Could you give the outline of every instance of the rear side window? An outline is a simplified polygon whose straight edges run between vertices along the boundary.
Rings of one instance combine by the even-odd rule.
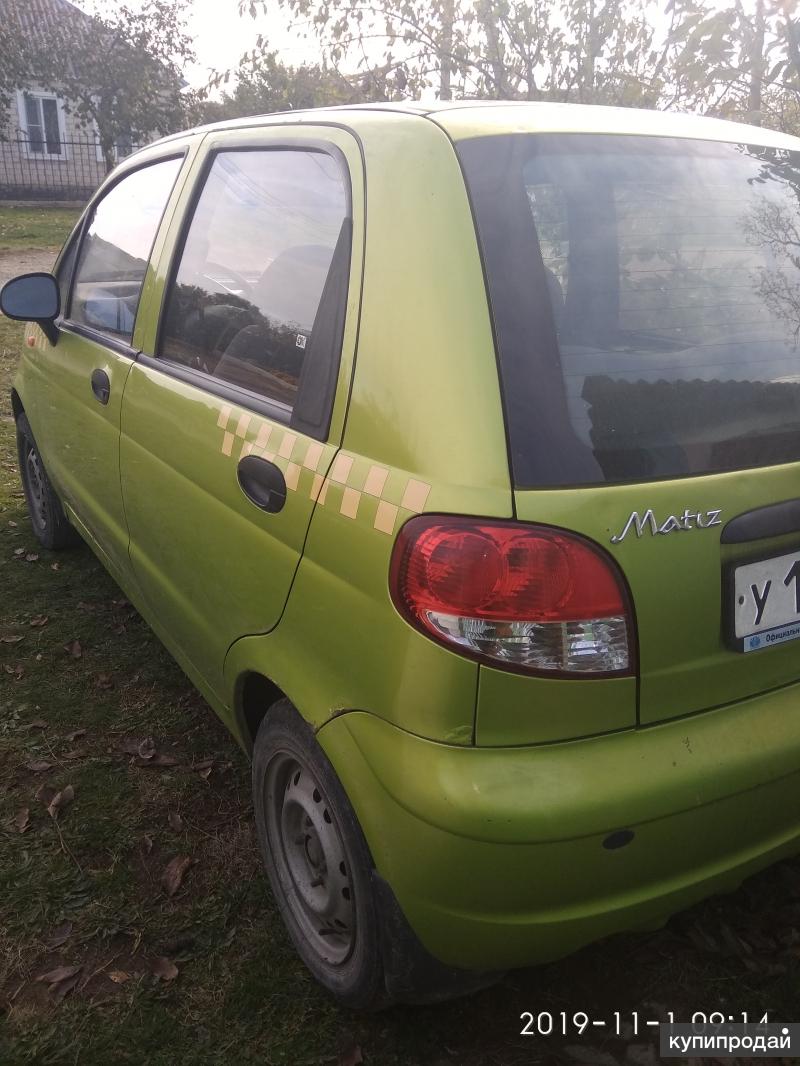
[[[215,155],[190,223],[173,282],[167,293],[159,356],[265,398],[289,420],[300,402],[311,432],[324,416],[317,401],[330,382],[339,353],[350,258],[348,193],[342,168],[335,157],[312,149],[226,150]]]
[[[94,208],[83,237],[73,283],[69,318],[74,321],[130,343],[148,262],[157,230],[181,164],[182,159],[170,159],[144,166],[119,180]]]
[[[793,152],[745,145],[646,137],[571,135],[515,135],[467,140],[458,146],[475,210],[495,325],[516,484],[521,487],[644,480],[717,472],[800,460],[800,156]]]

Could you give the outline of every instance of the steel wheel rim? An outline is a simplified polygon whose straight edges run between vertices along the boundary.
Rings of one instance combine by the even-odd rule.
[[[47,527],[47,500],[44,473],[38,454],[34,447],[29,447],[26,454],[27,486],[30,508],[33,519],[41,530]]]
[[[347,856],[335,815],[321,786],[309,769],[289,753],[278,753],[268,764],[265,784],[268,807],[267,825],[270,847],[287,904],[305,939],[322,961],[330,965],[341,966],[352,954],[356,936],[356,921],[354,892]]]

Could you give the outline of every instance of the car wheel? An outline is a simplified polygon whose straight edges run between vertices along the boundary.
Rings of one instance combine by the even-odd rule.
[[[381,954],[378,913],[372,885],[372,859],[353,809],[331,765],[310,728],[287,699],[273,706],[262,722],[255,741],[252,768],[255,814],[259,841],[272,890],[289,933],[303,961],[317,980],[344,1006],[361,1009],[375,1009],[387,1003]]]
[[[60,501],[49,479],[27,418],[24,414],[20,414],[16,422],[17,444],[20,474],[34,534],[42,546],[49,550],[59,550],[79,543],[79,536],[68,521]]]

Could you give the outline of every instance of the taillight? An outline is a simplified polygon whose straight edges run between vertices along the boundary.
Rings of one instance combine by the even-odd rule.
[[[584,538],[547,527],[456,518],[423,516],[406,522],[395,544],[390,573],[391,594],[400,613],[429,636],[462,652],[519,671],[571,674],[615,674],[631,672],[631,618],[622,581],[613,561]]]

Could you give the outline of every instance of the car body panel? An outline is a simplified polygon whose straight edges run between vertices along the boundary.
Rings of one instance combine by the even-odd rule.
[[[722,141],[741,142],[747,141],[768,147],[797,147],[797,138],[769,129],[725,120],[675,112],[656,112],[642,109],[578,104],[503,102],[488,106],[464,102],[461,107],[442,106],[430,112],[430,119],[442,128],[455,140],[501,133],[535,132],[584,133],[672,137]]]
[[[732,648],[726,640],[727,589],[723,569],[733,561],[748,561],[800,547],[800,532],[781,539],[723,546],[719,538],[727,522],[748,510],[797,496],[798,464],[644,484],[587,487],[579,490],[516,492],[517,516],[525,521],[551,520],[589,536],[606,549],[619,564],[631,590],[635,612],[639,667],[639,721],[644,724],[670,717],[690,714],[796,682],[799,672],[797,648],[790,642],[746,655]],[[654,534],[647,522],[640,537],[633,526],[621,542],[611,541],[622,534],[632,512],[643,516],[650,508],[659,524],[682,513],[719,511],[718,525]]]
[[[555,959],[611,932],[662,925],[670,914],[714,892],[733,890],[748,874],[800,849],[800,735],[796,725],[800,693],[796,686],[687,720],[561,744],[495,749],[441,745],[409,734],[369,714],[352,713],[335,719],[318,732],[319,741],[344,781],[381,875],[392,885],[402,909],[425,946],[440,960],[465,968],[518,966]],[[609,847],[609,837],[624,830],[631,834],[626,847]]]

